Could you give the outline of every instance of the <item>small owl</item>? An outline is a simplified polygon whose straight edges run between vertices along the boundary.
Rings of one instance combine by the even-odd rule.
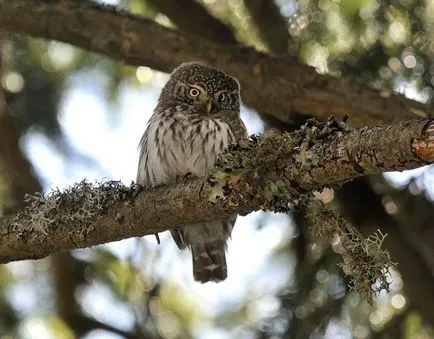
[[[240,86],[237,80],[221,71],[195,62],[182,64],[174,70],[161,92],[156,107],[140,142],[140,155],[137,176],[137,182],[145,187],[154,187],[159,185],[172,183],[188,174],[200,177],[208,175],[211,171],[219,154],[230,145],[247,138],[247,132],[244,124],[240,118]],[[225,255],[225,245],[234,225],[237,215],[231,217],[188,225],[173,229],[171,233],[175,242],[180,249],[188,248],[192,251],[194,280],[204,283],[210,281],[222,281],[228,276]]]

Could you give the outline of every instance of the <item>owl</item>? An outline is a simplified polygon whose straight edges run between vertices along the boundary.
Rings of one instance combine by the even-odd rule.
[[[174,70],[161,92],[156,107],[139,144],[140,155],[136,182],[145,187],[152,187],[173,183],[189,174],[199,177],[207,176],[211,172],[219,154],[231,145],[247,138],[246,128],[240,117],[240,85],[236,78],[232,77],[217,69],[196,62],[182,63]],[[226,242],[232,231],[237,215],[214,220],[186,225],[171,230],[172,236],[179,249],[191,249],[193,264],[193,275],[195,280],[204,283],[210,281],[223,281],[227,276],[227,268],[225,254]]]

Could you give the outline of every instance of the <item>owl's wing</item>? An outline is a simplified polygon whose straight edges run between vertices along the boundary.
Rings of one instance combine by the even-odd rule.
[[[229,235],[229,237],[230,237],[236,222],[238,216],[239,215],[235,214],[231,216],[226,225],[227,229],[226,231]]]
[[[248,138],[248,134],[247,129],[244,123],[239,116],[239,112],[235,117],[230,115],[224,118],[228,119],[227,123],[228,123],[234,136],[235,141],[236,143],[240,143],[241,141],[249,139]]]
[[[185,249],[187,246],[187,244],[184,237],[182,229],[176,228],[172,230],[171,229],[171,234],[175,242],[179,249]]]

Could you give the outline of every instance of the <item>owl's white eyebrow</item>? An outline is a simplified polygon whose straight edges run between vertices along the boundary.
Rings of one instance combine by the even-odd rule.
[[[201,90],[205,90],[202,86],[194,84],[195,85],[191,84],[188,84],[189,87],[195,88]]]

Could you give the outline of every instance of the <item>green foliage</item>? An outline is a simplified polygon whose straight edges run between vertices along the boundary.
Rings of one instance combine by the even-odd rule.
[[[317,67],[320,71],[334,73],[338,75],[349,76],[359,81],[372,84],[381,87],[396,87],[402,82],[408,82],[415,86],[429,99],[433,97],[433,86],[431,79],[433,75],[432,63],[434,51],[430,43],[433,37],[431,27],[434,21],[429,9],[430,5],[422,1],[376,1],[372,0],[360,1],[351,0],[339,1],[328,0],[314,1],[303,1],[303,10],[293,18],[293,24],[290,29],[293,35],[300,45],[300,56],[308,63]]]

